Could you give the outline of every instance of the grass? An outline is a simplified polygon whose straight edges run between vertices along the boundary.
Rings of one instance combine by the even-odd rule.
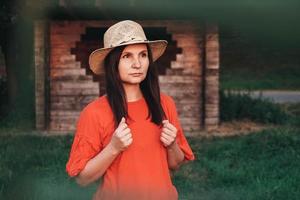
[[[175,177],[175,182],[178,186],[182,199],[258,199],[298,199],[300,192],[298,188],[300,181],[300,173],[299,169],[300,165],[300,139],[299,130],[284,128],[280,129],[268,130],[242,137],[224,138],[217,138],[201,140],[192,140],[191,143],[198,159],[195,163],[185,166]]]
[[[2,135],[0,143],[0,155],[1,159],[0,168],[0,190],[3,198],[0,195],[0,199],[47,199],[90,199],[94,189],[95,189],[95,184],[87,188],[81,188],[76,185],[74,181],[69,178],[64,171],[66,162],[68,158],[68,154],[72,140],[72,136],[63,136],[43,137],[35,135]]]
[[[205,199],[209,200],[218,199],[298,199],[300,192],[298,188],[300,181],[300,130],[286,127],[277,129],[271,129],[241,137],[203,139],[205,138],[188,138],[196,156],[197,160],[182,167],[180,171],[173,173],[174,183],[178,190],[180,199]],[[0,134],[0,199],[34,199],[91,199],[92,195],[96,191],[97,183],[82,189],[65,174],[65,166],[72,141],[72,136],[61,136],[43,137],[35,135]]]

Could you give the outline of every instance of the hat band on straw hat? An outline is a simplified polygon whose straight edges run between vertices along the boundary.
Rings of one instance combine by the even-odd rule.
[[[150,40],[143,40],[141,39],[137,40],[134,38],[132,38],[126,41],[123,41],[121,42],[117,45],[115,46],[123,45],[121,44],[127,43],[131,41],[134,41],[135,43],[135,41],[143,43],[143,42],[147,42]],[[112,44],[110,47],[114,47]]]

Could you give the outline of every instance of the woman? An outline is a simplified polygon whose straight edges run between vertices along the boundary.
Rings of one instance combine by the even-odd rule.
[[[165,40],[148,41],[141,26],[135,22],[127,20],[113,25],[104,33],[104,48],[93,51],[89,59],[90,66],[94,73],[100,74],[104,67],[106,78],[106,95],[100,97],[86,106],[81,113],[77,124],[77,128],[66,169],[69,175],[76,178],[77,183],[83,186],[87,185],[103,177],[103,182],[94,195],[94,199],[108,200],[117,199],[128,199],[151,200],[162,199],[166,200],[178,199],[178,194],[171,180],[169,169],[177,169],[185,161],[194,159],[194,155],[187,142],[179,122],[174,102],[172,98],[160,92],[156,69],[153,65],[153,61],[157,60],[165,51],[167,44]]]

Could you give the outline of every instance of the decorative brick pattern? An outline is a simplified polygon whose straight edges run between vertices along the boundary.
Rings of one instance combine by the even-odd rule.
[[[176,46],[164,55],[161,62],[165,65],[163,71],[160,67],[160,72],[159,79],[162,92],[166,93],[174,98],[181,123],[186,135],[197,135],[202,128],[210,128],[218,125],[219,110],[218,109],[218,70],[219,66],[218,53],[218,34],[217,29],[213,29],[205,34],[203,27],[199,26],[195,23],[189,21],[167,20],[146,20],[138,21],[145,29],[165,30],[166,34],[171,36],[169,42]],[[98,80],[90,72],[85,59],[86,55],[81,55],[82,49],[89,50],[86,45],[91,43],[82,43],[83,40],[90,42],[88,38],[87,30],[96,29],[105,29],[117,21],[52,21],[50,24],[50,56],[50,97],[49,130],[67,132],[74,131],[79,114],[83,107],[91,101],[99,96],[104,87],[104,81]],[[40,40],[41,35],[36,34],[36,41]],[[99,40],[101,40],[103,36],[99,34]],[[37,43],[36,46],[43,47]],[[37,62],[37,69],[40,64]],[[43,73],[41,70],[36,73]],[[37,51],[35,55],[40,55]],[[40,103],[38,106],[42,107]]]
[[[86,75],[86,69],[81,67],[81,63],[77,61],[75,55],[72,55],[71,50],[76,46],[76,42],[80,41],[82,33],[84,34],[86,26],[81,23],[76,23],[64,21],[65,22],[51,22],[50,27],[50,43],[51,47],[50,72],[50,114],[49,129],[52,131],[71,131],[75,130],[76,122],[80,112],[88,102],[98,97],[99,93],[99,84],[93,81],[93,77],[90,75]]]

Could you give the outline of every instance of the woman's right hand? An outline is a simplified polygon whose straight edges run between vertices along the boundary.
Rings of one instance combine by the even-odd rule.
[[[120,153],[120,152],[125,150],[132,142],[133,141],[131,131],[128,126],[125,122],[125,118],[123,116],[117,128],[113,134],[110,144],[115,152]]]
[[[94,157],[88,161],[85,167],[76,178],[77,183],[83,186],[85,186],[95,181],[101,177],[103,176],[103,175],[111,164],[121,151],[125,150],[132,142],[132,137],[131,130],[130,130],[125,122],[125,118],[123,117],[117,128],[113,134],[112,138],[108,145]]]

